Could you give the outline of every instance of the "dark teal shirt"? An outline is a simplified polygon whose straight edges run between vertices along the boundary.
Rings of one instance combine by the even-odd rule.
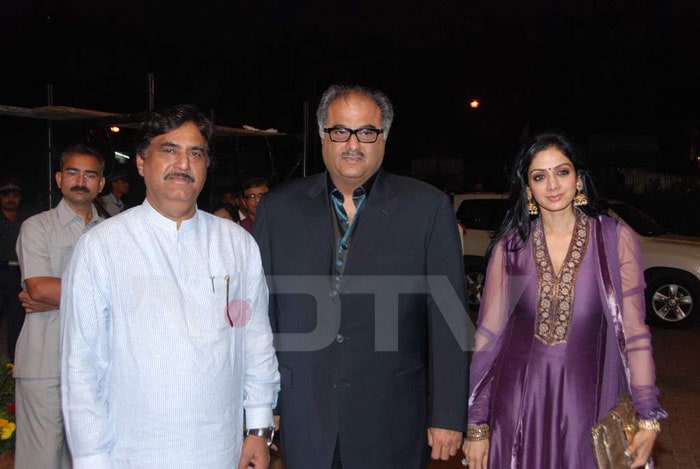
[[[334,277],[334,285],[337,286],[344,272],[349,254],[357,227],[360,220],[361,213],[374,181],[376,178],[376,173],[358,188],[354,190],[352,198],[356,208],[356,213],[351,223],[348,223],[348,218],[343,205],[344,201],[344,197],[328,176],[329,199],[333,237],[335,250],[331,272]]]

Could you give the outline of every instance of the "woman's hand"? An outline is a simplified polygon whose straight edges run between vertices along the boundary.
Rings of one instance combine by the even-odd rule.
[[[463,445],[462,449],[465,455],[466,462],[470,469],[487,469],[488,465],[489,439],[487,439],[476,441],[469,441],[465,439]]]
[[[628,449],[632,460],[631,468],[640,468],[645,466],[650,458],[654,443],[657,437],[657,432],[652,430],[640,429],[635,435],[631,444]]]

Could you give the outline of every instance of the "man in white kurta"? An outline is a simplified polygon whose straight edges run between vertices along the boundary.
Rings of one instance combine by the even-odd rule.
[[[265,429],[273,425],[272,412],[279,388],[279,376],[267,311],[268,294],[257,245],[251,236],[236,224],[196,209],[195,201],[205,180],[208,143],[206,118],[189,106],[179,106],[153,118],[137,157],[137,166],[145,181],[147,192],[145,203],[103,223],[78,242],[66,276],[61,300],[63,411],[75,468],[203,468],[266,467],[270,457],[264,439],[253,435],[243,440],[244,414],[247,428]]]

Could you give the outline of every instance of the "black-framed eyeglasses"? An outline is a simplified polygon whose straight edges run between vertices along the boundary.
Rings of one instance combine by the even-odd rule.
[[[334,142],[344,143],[350,139],[352,135],[355,135],[358,141],[362,143],[375,143],[377,140],[379,135],[383,133],[383,129],[379,129],[372,127],[365,127],[356,129],[352,129],[345,127],[337,126],[330,128],[324,128],[323,131],[329,134],[330,140]]]
[[[244,197],[244,199],[252,200],[254,199],[261,200],[266,193],[267,192],[263,193],[253,193],[242,196]]]

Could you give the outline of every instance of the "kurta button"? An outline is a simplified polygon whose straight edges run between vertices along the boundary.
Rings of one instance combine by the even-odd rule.
[[[338,295],[338,291],[336,290],[331,290],[329,294],[330,297],[332,298],[336,298]]]
[[[345,337],[341,334],[337,334],[336,339],[335,339],[337,343],[343,343],[345,341]]]

